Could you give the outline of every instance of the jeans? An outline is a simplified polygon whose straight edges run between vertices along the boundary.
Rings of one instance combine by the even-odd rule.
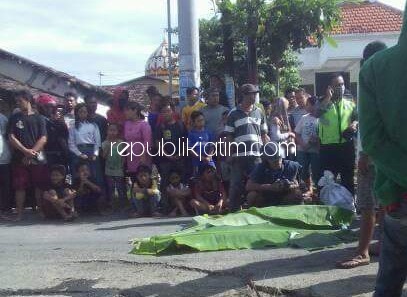
[[[108,195],[107,199],[109,200],[113,198],[115,193],[115,189],[116,189],[118,193],[118,197],[120,206],[124,206],[126,202],[127,198],[127,186],[125,180],[125,178],[123,177],[106,176],[107,190]]]
[[[402,295],[403,287],[407,274],[407,211],[402,218],[395,218],[389,215],[386,215],[383,225],[383,237],[380,255],[379,269],[377,277],[374,297],[398,297]]]
[[[297,153],[297,160],[300,164],[302,167],[301,175],[301,179],[304,181],[308,180],[310,176],[310,168],[312,173],[312,177],[314,185],[317,185],[319,180],[321,176],[320,167],[320,158],[318,153],[315,153],[299,151]]]
[[[244,182],[250,174],[253,171],[257,164],[261,163],[261,159],[259,157],[251,156],[235,157],[232,164],[231,177],[230,182],[229,201],[229,207],[232,212],[235,212],[239,210],[242,204],[242,194],[246,192],[245,189],[245,184]]]

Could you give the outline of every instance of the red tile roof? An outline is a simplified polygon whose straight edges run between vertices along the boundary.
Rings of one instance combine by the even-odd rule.
[[[341,25],[332,32],[333,35],[348,34],[378,33],[385,32],[400,32],[403,24],[403,13],[402,11],[379,2],[371,0],[372,1],[365,1],[359,4],[353,4],[349,3],[345,4],[341,7],[342,11],[342,16]]]

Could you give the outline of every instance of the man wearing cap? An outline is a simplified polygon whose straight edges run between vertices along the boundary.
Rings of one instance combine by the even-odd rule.
[[[262,145],[268,141],[267,133],[268,131],[265,115],[261,109],[255,106],[256,95],[259,91],[257,87],[251,84],[245,84],[240,87],[239,92],[239,97],[240,101],[237,107],[230,112],[224,130],[228,135],[228,139],[231,143],[227,151],[235,149],[235,151],[231,152],[233,157],[232,166],[230,188],[230,204],[229,206],[231,211],[237,211],[241,208],[242,202],[242,193],[244,193],[243,181],[261,161],[260,157]]]
[[[48,172],[43,151],[45,145],[47,141],[47,135],[45,117],[35,113],[32,108],[33,98],[32,94],[26,90],[20,90],[15,93],[15,98],[20,111],[12,115],[9,121],[8,130],[9,140],[11,145],[14,149],[14,153],[12,165],[12,176],[13,186],[15,190],[17,216],[16,220],[21,220],[23,215],[24,206],[26,195],[26,190],[30,188],[34,188],[37,203],[37,207],[41,208],[41,200],[42,194],[41,190],[46,186],[48,179]]]
[[[245,188],[248,192],[247,199],[249,206],[261,207],[275,205],[301,204],[303,201],[302,194],[299,188],[298,178],[301,168],[300,164],[296,162],[282,159],[278,150],[278,144],[272,143],[268,143],[263,149],[262,163],[258,164],[251,174]]]

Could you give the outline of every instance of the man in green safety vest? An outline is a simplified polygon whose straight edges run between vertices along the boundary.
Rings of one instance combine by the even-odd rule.
[[[350,100],[344,98],[345,88],[344,77],[340,74],[335,74],[331,77],[330,84],[327,90],[325,98],[318,104],[319,128],[319,136],[321,144],[320,149],[320,154],[321,168],[322,172],[326,170],[330,171],[336,176],[340,173],[342,185],[348,189],[354,195],[354,182],[355,152],[354,139],[356,135],[358,125],[357,118],[357,112],[356,105]]]

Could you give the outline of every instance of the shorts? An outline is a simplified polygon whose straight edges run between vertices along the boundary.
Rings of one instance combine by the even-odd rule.
[[[373,190],[375,177],[375,169],[373,165],[369,165],[368,172],[364,176],[359,170],[357,176],[357,192],[356,205],[358,210],[374,210],[378,205],[377,200],[374,194]]]
[[[43,190],[49,183],[49,173],[48,166],[43,164],[39,165],[31,165],[27,166],[20,164],[15,164],[12,169],[12,178],[13,188],[16,190],[26,190],[30,188],[38,188]]]

